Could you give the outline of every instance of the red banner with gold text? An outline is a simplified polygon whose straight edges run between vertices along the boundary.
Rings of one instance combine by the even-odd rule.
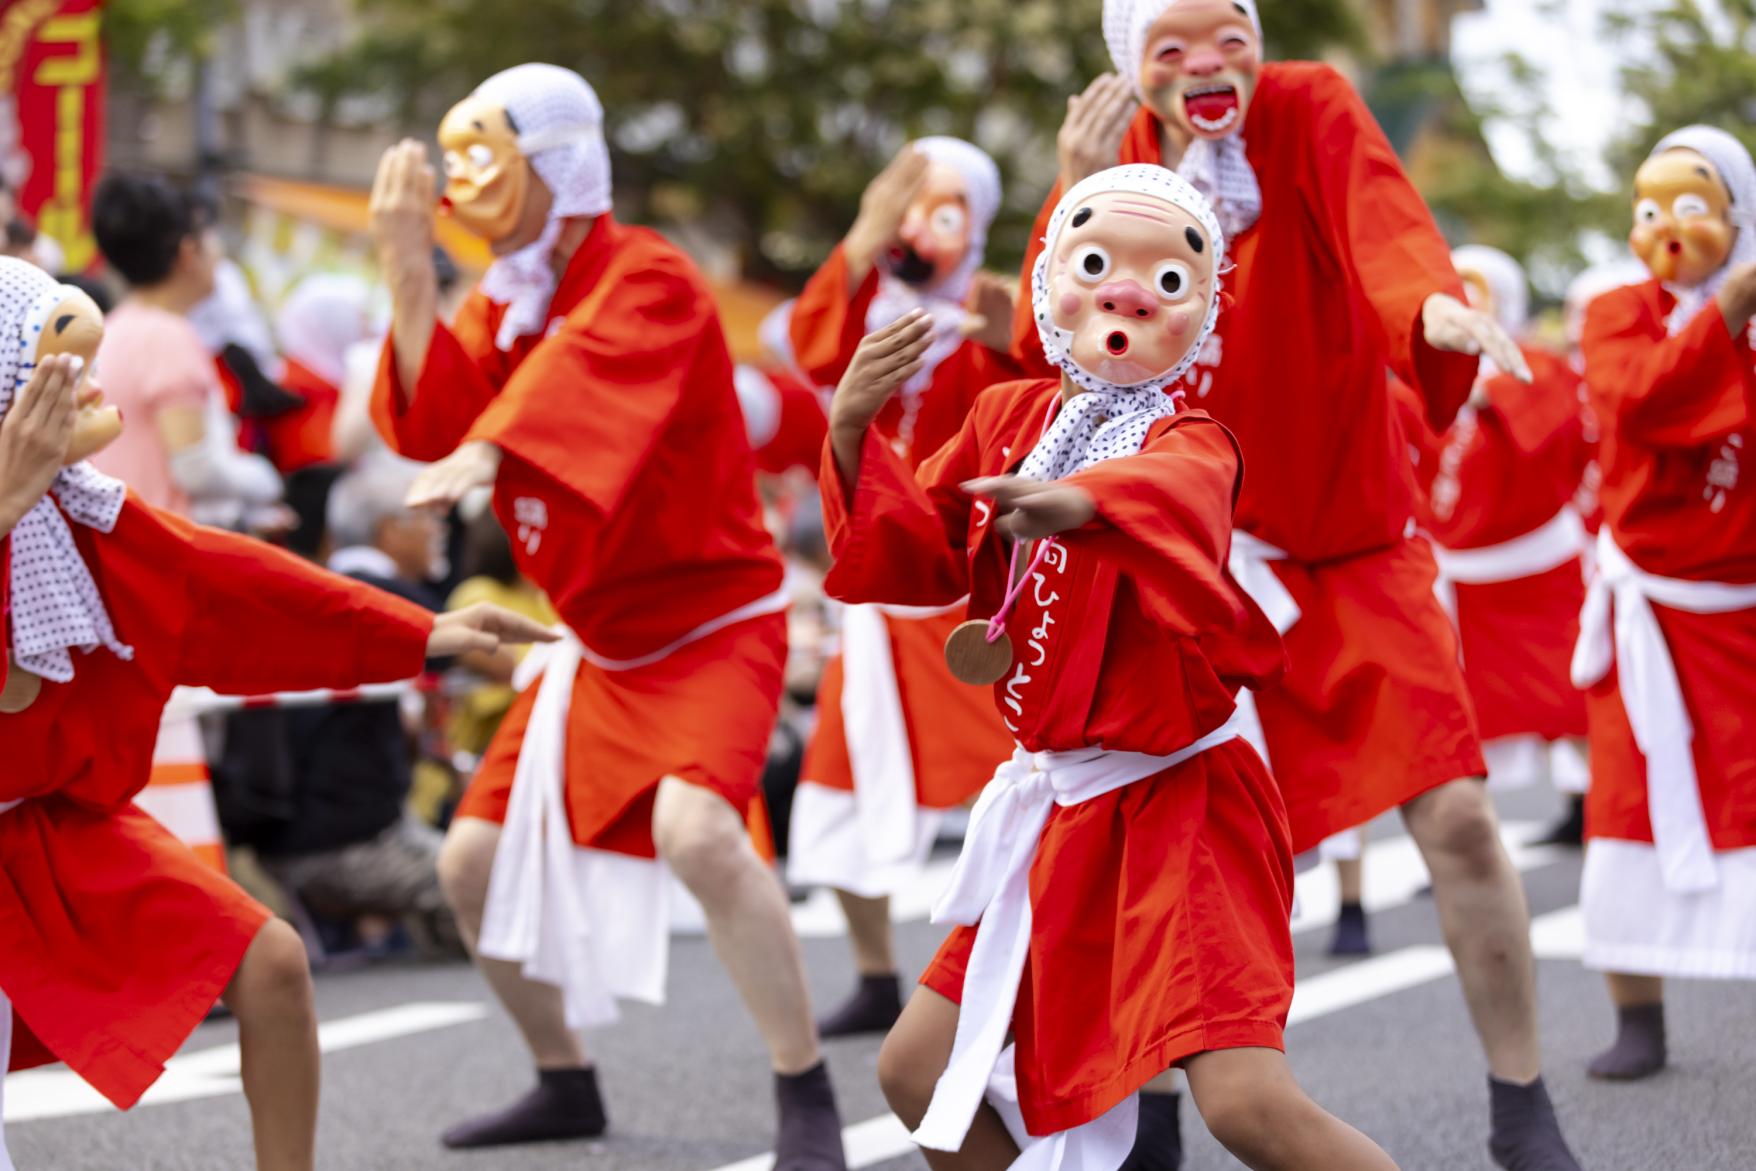
[[[96,257],[88,216],[89,199],[102,167],[105,66],[100,37],[100,0],[0,0],[0,176],[14,195],[19,212],[35,221],[38,231],[55,239],[64,251],[67,271],[85,271]]]

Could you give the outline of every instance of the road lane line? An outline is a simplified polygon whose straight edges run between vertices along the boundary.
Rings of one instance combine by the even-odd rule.
[[[480,1020],[488,1016],[488,1006],[480,1002],[416,1002],[387,1009],[364,1013],[319,1024],[319,1047],[326,1054]],[[113,1106],[75,1074],[65,1069],[46,1069],[12,1074],[6,1078],[5,1121],[11,1123],[112,1111]],[[163,1074],[139,1101],[142,1106],[242,1093],[239,1046],[232,1042],[172,1057]]]

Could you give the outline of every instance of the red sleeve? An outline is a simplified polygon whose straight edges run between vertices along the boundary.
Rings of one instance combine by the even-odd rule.
[[[507,356],[495,346],[490,302],[479,291],[464,304],[453,329],[438,321],[411,402],[400,382],[392,340],[385,340],[371,400],[371,415],[378,432],[395,451],[413,460],[432,461],[446,457],[459,446],[475,420],[493,400],[506,375]]]
[[[344,687],[410,678],[421,673],[434,615],[409,601],[324,570],[254,539],[199,527],[160,513],[160,520],[186,543],[186,579],[193,595],[176,682],[237,694]]]
[[[1062,538],[1070,548],[1088,550],[1116,564],[1133,579],[1150,616],[1172,629],[1190,635],[1235,630],[1247,621],[1249,609],[1225,570],[1241,463],[1235,440],[1223,427],[1204,415],[1188,415],[1156,429],[1138,455],[1107,460],[1068,477],[1068,482],[1090,493],[1098,507],[1095,520]]]
[[[1582,345],[1586,360],[1585,378],[1598,414],[1621,438],[1652,447],[1691,447],[1713,442],[1746,427],[1750,419],[1749,396],[1754,388],[1749,347],[1727,330],[1723,316],[1712,304],[1698,315],[1681,334],[1667,337],[1663,320],[1656,315],[1643,287],[1607,293],[1593,302],[1587,314]]]
[[[775,435],[756,453],[760,469],[771,474],[782,473],[794,467],[803,467],[814,473],[827,433],[828,422],[822,399],[817,390],[783,373],[769,371],[768,376],[777,396],[780,420]]]
[[[959,485],[979,474],[980,452],[973,415],[958,434],[913,473],[875,428],[866,431],[857,483],[849,486],[841,475],[830,443],[825,442],[819,484],[826,535],[834,562],[823,583],[826,593],[846,602],[880,602],[908,605],[949,605],[970,592],[967,547],[971,500]]]
[[[502,390],[469,429],[466,439],[490,442],[535,467],[604,517],[614,514],[692,387],[717,381],[731,394],[731,364],[711,301],[677,256],[656,249],[619,272],[613,267],[569,314],[565,324],[536,347],[513,371]]]
[[[1520,455],[1532,456],[1583,427],[1581,379],[1571,366],[1554,355],[1527,349],[1524,354],[1533,372],[1533,382],[1529,386],[1507,375],[1500,375],[1489,381],[1486,390],[1490,403],[1505,422],[1507,433]]]
[[[1028,239],[1014,311],[1012,357],[1021,372],[1020,377],[1035,377],[1052,376],[1055,372],[1046,359],[1034,315],[1032,292],[1032,276],[1036,262],[1044,248],[1048,223],[1062,195],[1061,186],[1058,179],[1036,217]]]
[[[1465,301],[1465,290],[1451,263],[1450,250],[1421,197],[1412,186],[1390,144],[1353,86],[1331,67],[1314,65],[1310,70],[1311,92],[1302,104],[1313,113],[1309,144],[1315,180],[1307,187],[1307,208],[1326,233],[1332,254],[1351,269],[1352,280],[1375,309],[1387,345],[1392,370],[1419,393],[1433,429],[1443,432],[1468,397],[1477,372],[1476,356],[1438,352],[1426,343],[1421,323],[1421,308],[1430,294],[1445,293]]]
[[[848,272],[844,246],[839,243],[821,267],[810,278],[796,301],[790,320],[789,331],[798,367],[819,385],[834,386],[840,381],[865,333],[868,314],[879,285],[879,273],[875,266],[851,297],[848,291]]]

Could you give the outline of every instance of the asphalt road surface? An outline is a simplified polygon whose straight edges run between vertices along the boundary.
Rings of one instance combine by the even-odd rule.
[[[469,1154],[444,1152],[435,1137],[448,1123],[521,1093],[532,1076],[517,1040],[472,970],[464,965],[384,967],[318,977],[317,995],[325,1049],[319,1167],[336,1171],[516,1171],[571,1168],[617,1171],[764,1171],[772,1126],[771,1085],[756,1035],[704,939],[685,932],[674,941],[669,1005],[627,1008],[623,1022],[588,1038],[605,1090],[613,1131],[601,1141]],[[1407,1171],[1487,1171],[1485,1071],[1423,886],[1424,873],[1394,817],[1377,824],[1366,867],[1376,956],[1342,964],[1323,955],[1336,898],[1329,867],[1303,872],[1295,931],[1300,979],[1287,1040],[1294,1069],[1319,1102],[1375,1137]],[[1520,847],[1554,811],[1554,797],[1532,793],[1500,801],[1535,916],[1542,1023],[1551,1091],[1585,1171],[1751,1171],[1756,1168],[1756,990],[1737,984],[1677,984],[1669,1000],[1673,1068],[1645,1084],[1612,1087],[1587,1080],[1583,1063],[1607,1041],[1613,1018],[1600,979],[1578,965],[1577,853]],[[234,1028],[223,1022],[203,1026],[143,1103],[125,1116],[111,1109],[64,1070],[32,1071],[6,1081],[6,1135],[19,1171],[239,1171],[252,1165],[247,1115],[238,1083]],[[888,1171],[925,1167],[885,1108],[874,1077],[878,1040],[837,1041],[828,1048],[844,1116],[851,1165]],[[852,967],[833,906],[821,898],[796,910],[817,1003],[833,1002],[852,985]],[[898,900],[900,958],[911,973],[928,961],[942,933],[924,920],[929,886]],[[1184,1122],[1191,1171],[1238,1167],[1207,1135],[1186,1102]]]

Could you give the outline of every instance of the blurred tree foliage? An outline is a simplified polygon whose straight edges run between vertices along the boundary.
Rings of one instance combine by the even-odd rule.
[[[131,82],[145,82],[160,78],[172,68],[204,58],[214,50],[222,28],[237,15],[240,0],[106,0],[102,10],[102,31],[111,64]]]
[[[1621,73],[1625,89],[1645,107],[1647,116],[1628,127],[1607,152],[1614,171],[1629,178],[1659,138],[1672,130],[1691,123],[1712,123],[1738,136],[1751,151],[1756,151],[1756,0],[1714,0],[1713,11],[1696,0],[1677,0],[1657,12],[1645,12],[1643,6],[1624,3],[1606,17],[1606,33],[1625,43],[1649,48]]]
[[[590,80],[604,101],[622,211],[631,218],[699,230],[734,244],[751,276],[795,281],[815,266],[852,220],[863,185],[908,138],[935,132],[971,138],[997,156],[1006,182],[1006,203],[989,248],[995,265],[1015,264],[1055,167],[1054,138],[1068,96],[1110,65],[1101,34],[1101,0],[646,0],[528,0],[505,8],[471,0],[362,0],[363,36],[343,53],[304,70],[299,79],[329,104],[367,94],[384,101],[405,130],[428,137],[443,110],[491,72],[530,60],[571,66]],[[1362,35],[1349,0],[1278,0],[1267,8],[1271,49],[1281,56],[1307,56],[1333,45],[1359,46]]]
[[[1539,288],[1558,295],[1568,276],[1583,266],[1583,242],[1595,232],[1619,242],[1629,231],[1631,176],[1659,138],[1677,127],[1702,121],[1723,127],[1756,150],[1756,0],[1666,0],[1620,0],[1603,16],[1602,47],[1613,48],[1624,62],[1619,79],[1633,106],[1633,116],[1607,146],[1605,161],[1619,186],[1608,192],[1592,186],[1553,146],[1550,130],[1558,116],[1544,105],[1497,108],[1478,101],[1473,108],[1459,104],[1450,114],[1456,136],[1479,137],[1482,120],[1501,117],[1515,125],[1535,151],[1539,183],[1520,182],[1464,156],[1425,179],[1424,192],[1442,220],[1464,224],[1466,235],[1524,258]],[[1506,61],[1508,92],[1527,95],[1541,85],[1540,71],[1516,55]]]

